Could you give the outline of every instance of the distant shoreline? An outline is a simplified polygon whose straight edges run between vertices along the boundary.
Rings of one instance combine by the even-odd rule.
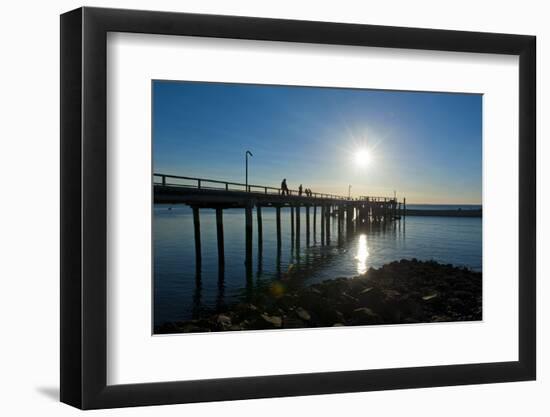
[[[425,216],[448,217],[467,217],[482,218],[482,209],[462,209],[442,210],[420,209],[406,209],[406,216]]]

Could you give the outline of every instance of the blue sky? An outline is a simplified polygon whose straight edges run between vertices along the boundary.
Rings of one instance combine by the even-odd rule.
[[[392,196],[394,190],[410,203],[481,204],[482,174],[482,95],[329,88],[273,86],[169,81],[153,81],[153,163],[155,172],[177,175],[244,182],[244,153],[248,148],[254,155],[249,161],[249,183],[276,186],[286,177],[290,188],[295,189],[300,184],[315,191],[346,195],[350,183],[353,195]],[[365,166],[356,162],[357,152],[365,149],[371,154],[371,162]]]

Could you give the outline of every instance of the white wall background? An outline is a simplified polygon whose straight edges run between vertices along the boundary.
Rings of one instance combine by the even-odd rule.
[[[3,3],[1,24],[0,109],[2,201],[0,205],[0,316],[2,336],[0,346],[0,409],[2,415],[76,415],[78,411],[58,402],[59,272],[59,14],[82,5],[79,1],[61,0],[56,2],[27,1]],[[435,28],[534,34],[538,36],[538,139],[539,192],[538,255],[541,261],[550,249],[550,220],[540,215],[550,204],[550,192],[542,190],[550,175],[550,166],[541,163],[550,159],[550,146],[542,140],[548,133],[548,122],[542,118],[550,95],[550,84],[543,75],[550,72],[550,34],[544,2],[534,0],[514,1],[473,1],[447,2],[423,0],[409,1],[324,1],[190,0],[182,1],[158,0],[88,1],[86,5],[190,12],[243,15]],[[181,415],[206,416],[223,414],[228,417],[253,415],[272,416],[308,414],[331,416],[345,412],[352,414],[427,416],[510,415],[544,416],[549,414],[550,364],[545,354],[549,351],[550,331],[545,319],[550,313],[549,303],[543,301],[550,295],[549,266],[540,262],[538,270],[539,356],[538,381],[534,382],[292,398],[98,411],[96,415]]]

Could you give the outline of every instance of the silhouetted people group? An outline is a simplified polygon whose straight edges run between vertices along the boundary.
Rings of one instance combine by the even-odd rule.
[[[298,195],[301,196],[304,194],[309,197],[311,197],[313,193],[312,193],[311,189],[307,188],[304,190],[303,186],[301,183],[298,189]],[[290,192],[287,185],[286,178],[284,178],[281,183],[281,195],[290,195]]]

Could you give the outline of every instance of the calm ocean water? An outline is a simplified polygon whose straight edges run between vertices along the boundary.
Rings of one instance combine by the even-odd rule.
[[[309,246],[306,241],[305,208],[302,212],[300,247],[291,243],[290,210],[281,210],[282,244],[281,254],[277,256],[275,209],[263,208],[263,248],[260,256],[257,245],[256,222],[254,217],[254,258],[252,268],[247,271],[244,262],[245,256],[244,209],[224,209],[225,263],[223,274],[218,271],[215,210],[201,209],[202,269],[196,273],[192,210],[187,206],[155,205],[153,222],[154,254],[154,324],[158,325],[168,321],[185,320],[238,300],[251,291],[276,279],[291,279],[306,284],[338,277],[352,277],[389,262],[405,258],[437,261],[482,270],[482,218],[424,217],[409,216],[404,220],[391,223],[385,227],[372,225],[368,228],[349,232],[338,246],[336,221],[331,222],[331,246],[320,246],[320,215],[317,211],[317,234],[314,240],[312,225]],[[412,209],[477,209],[482,206],[408,205]]]
[[[407,209],[431,210],[460,210],[458,209],[465,210],[478,210],[482,208],[482,205],[459,205],[453,204],[449,205],[437,204],[407,204]]]

